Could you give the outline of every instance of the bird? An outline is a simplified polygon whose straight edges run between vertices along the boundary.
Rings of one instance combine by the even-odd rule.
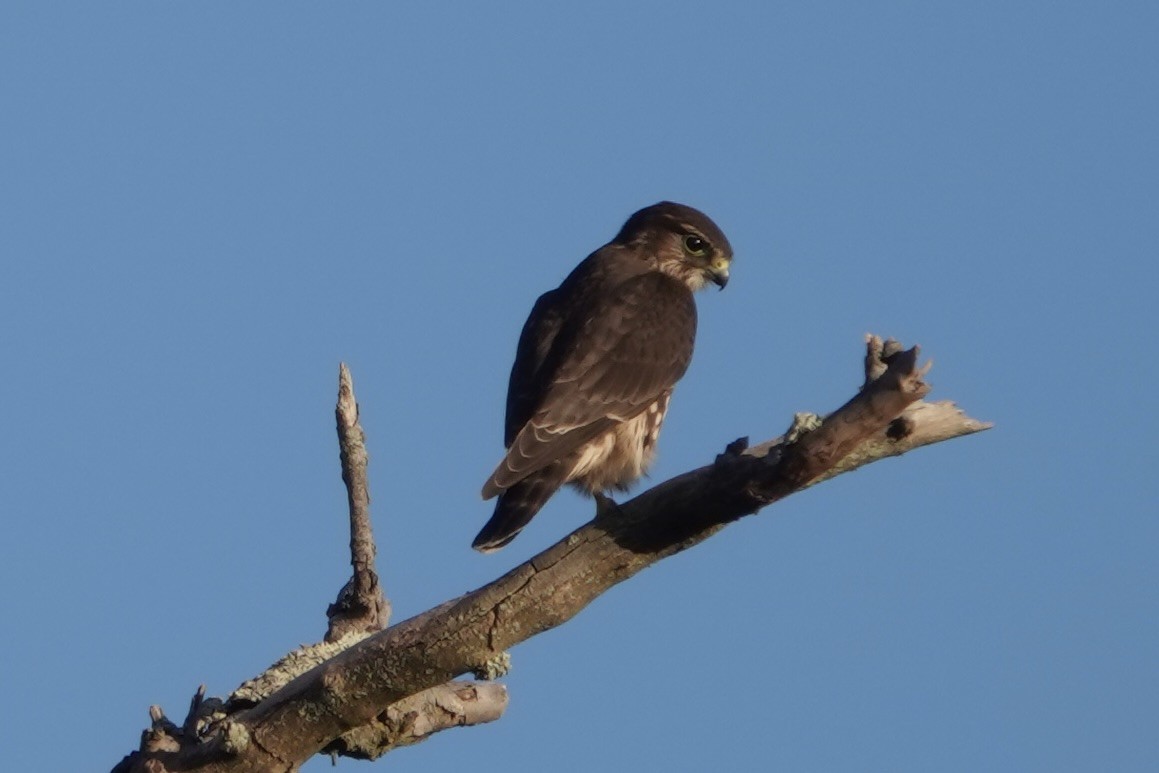
[[[498,497],[493,513],[471,545],[486,554],[510,543],[558,489],[567,483],[596,499],[597,513],[613,503],[606,492],[624,491],[648,469],[654,457],[657,439],[674,387],[687,370],[693,351],[698,316],[692,293],[712,283],[723,290],[729,279],[733,250],[722,230],[704,213],[687,205],[664,201],[632,213],[613,239],[580,262],[558,287],[539,296],[522,329],[508,385],[504,439],[507,452],[481,490],[484,500]]]

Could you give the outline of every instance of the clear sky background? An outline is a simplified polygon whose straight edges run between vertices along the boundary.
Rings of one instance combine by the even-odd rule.
[[[613,589],[572,622],[514,649],[508,714],[494,725],[450,731],[373,766],[342,760],[341,769],[425,770],[1139,771],[1159,768],[1159,493],[1155,475],[1159,221],[1159,7],[1152,3],[143,3],[9,2],[0,7],[0,623],[0,725],[7,770],[107,770],[137,743],[152,702],[181,717],[198,683],[222,695],[297,644],[321,637],[326,606],[349,575],[345,507],[332,422],[338,362],[351,364],[368,436],[381,573],[398,621],[489,581],[591,517],[591,503],[564,491],[506,551],[481,557],[468,544],[491,510],[477,492],[501,454],[502,401],[518,331],[532,303],[640,207],[667,198],[703,208],[729,235],[737,256],[728,291],[701,294],[697,356],[673,398],[653,482],[707,462],[736,436],[774,437],[798,410],[831,411],[857,389],[866,331],[920,343],[933,361],[933,398],[952,399],[997,429],[890,460],[796,496]]]

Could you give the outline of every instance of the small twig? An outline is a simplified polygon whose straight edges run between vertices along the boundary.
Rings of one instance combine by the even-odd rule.
[[[860,392],[829,416],[817,427],[803,434],[787,445],[776,469],[776,474],[768,483],[750,487],[747,492],[764,505],[806,486],[817,477],[829,472],[875,432],[885,431],[902,412],[928,394],[931,388],[922,380],[930,367],[930,363],[918,368],[919,346],[902,352],[896,341],[891,340],[882,345],[880,338],[872,335],[867,342],[866,372],[867,380]],[[879,357],[885,369],[869,363]]]
[[[194,738],[197,734],[197,724],[200,717],[203,703],[205,698],[206,684],[201,684],[193,696],[190,703],[190,707],[182,727],[182,734],[188,738]]]
[[[352,632],[372,632],[385,628],[389,620],[391,608],[382,591],[375,568],[376,549],[370,519],[367,474],[368,457],[365,446],[365,434],[359,422],[358,407],[349,370],[344,363],[340,365],[338,402],[335,410],[343,480],[347,489],[351,536],[350,541],[352,577],[340,591],[336,600],[326,611],[330,622],[324,641],[333,642]]]

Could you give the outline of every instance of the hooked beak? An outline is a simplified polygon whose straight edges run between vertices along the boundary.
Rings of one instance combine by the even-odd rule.
[[[709,268],[709,279],[723,291],[728,282],[730,276],[729,272],[730,262],[724,259],[718,258],[713,260]]]

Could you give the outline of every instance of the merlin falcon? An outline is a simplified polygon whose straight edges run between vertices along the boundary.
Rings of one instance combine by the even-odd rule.
[[[493,515],[472,543],[475,549],[488,553],[508,544],[565,482],[603,501],[609,490],[623,491],[649,468],[674,385],[684,374],[692,357],[697,319],[693,293],[710,283],[725,288],[733,253],[725,235],[709,217],[692,207],[663,201],[634,213],[611,241],[584,259],[557,288],[540,296],[524,325],[510,377],[506,408],[505,443],[508,452],[482,488],[483,499],[498,498]]]

